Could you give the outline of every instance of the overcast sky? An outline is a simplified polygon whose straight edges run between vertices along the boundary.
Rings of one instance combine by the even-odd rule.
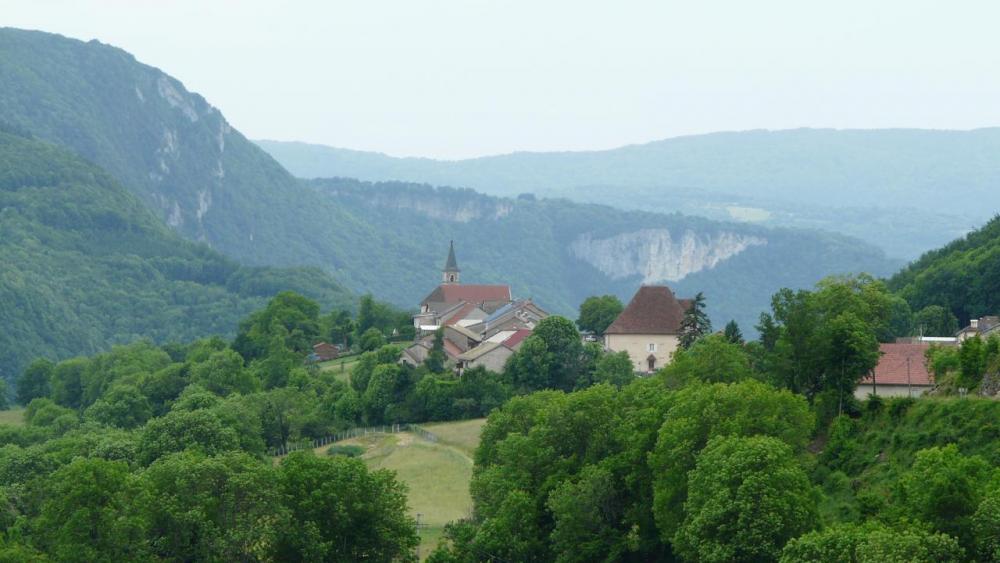
[[[1000,125],[1000,3],[993,1],[844,0],[818,1],[692,1],[400,0],[304,1],[0,0],[0,25],[46,30],[86,40],[94,38],[130,51],[141,61],[161,68],[221,109],[233,125],[252,138],[298,140],[399,155],[457,158],[524,150],[599,149],[693,133],[759,128],[826,127],[851,128],[916,127],[964,129]]]

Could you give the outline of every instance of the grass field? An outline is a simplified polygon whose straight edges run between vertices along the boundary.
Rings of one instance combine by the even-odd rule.
[[[423,560],[437,544],[445,524],[453,520],[468,517],[471,513],[472,504],[469,489],[472,471],[472,454],[477,444],[484,419],[429,425],[424,427],[440,437],[437,443],[426,441],[409,432],[392,435],[374,435],[343,441],[338,444],[357,444],[367,448],[362,458],[371,469],[385,468],[396,472],[397,478],[408,486],[410,511],[415,518],[419,514],[421,544],[420,555]],[[316,452],[323,454],[325,447]]]
[[[349,375],[352,367],[359,360],[359,355],[350,355],[318,364],[320,370],[324,372],[335,372],[337,379],[346,383],[349,382]]]
[[[4,410],[0,411],[0,424],[23,425],[23,416],[24,408],[14,408],[12,409]]]

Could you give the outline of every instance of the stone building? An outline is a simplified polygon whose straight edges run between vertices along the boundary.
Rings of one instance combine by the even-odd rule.
[[[670,362],[672,353],[678,348],[680,327],[686,310],[691,306],[691,300],[678,300],[668,286],[642,285],[627,306],[605,332],[605,348],[614,352],[626,351],[635,366],[635,372],[652,373]]]

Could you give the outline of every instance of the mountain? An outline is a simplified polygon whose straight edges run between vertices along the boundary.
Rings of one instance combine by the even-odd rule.
[[[909,302],[914,311],[930,305],[940,305],[950,310],[964,326],[971,319],[983,316],[1000,314],[1000,216],[996,216],[982,227],[939,249],[928,252],[898,273],[889,280],[889,287]]]
[[[513,196],[523,192],[653,211],[678,211],[712,218],[744,220],[768,225],[819,228],[859,237],[886,250],[892,256],[911,259],[958,236],[989,219],[1000,207],[1000,128],[965,131],[913,130],[843,130],[811,129],[733,132],[681,137],[604,151],[531,153],[525,152],[455,161],[405,158],[291,142],[257,141],[292,173],[301,177],[348,176],[370,181],[396,180],[468,187],[496,195]]]
[[[750,332],[760,312],[768,309],[771,295],[781,287],[809,287],[827,274],[867,271],[884,276],[900,266],[873,247],[847,237],[825,233],[718,222],[702,218],[614,209],[606,206],[553,199],[491,197],[468,190],[394,182],[372,183],[337,178],[308,181],[310,188],[333,201],[379,233],[384,248],[396,261],[391,284],[378,283],[380,294],[405,303],[416,303],[439,279],[449,241],[455,240],[464,281],[510,282],[516,296],[531,297],[554,312],[574,316],[576,308],[588,295],[614,293],[626,301],[641,283],[667,283],[684,297],[703,291],[708,297],[708,311],[718,326],[734,318]]]
[[[184,240],[155,217],[145,206],[109,175],[62,148],[0,130],[0,326],[0,377],[11,379],[31,360],[40,356],[56,359],[93,353],[143,337],[160,342],[183,341],[214,334],[229,335],[242,317],[263,305],[268,297],[283,289],[294,289],[320,300],[326,307],[349,307],[353,296],[317,269],[280,270],[271,268],[244,268],[203,245]]]
[[[556,199],[498,198],[467,191],[403,184],[371,184],[348,180],[300,181],[226,122],[220,111],[160,70],[142,64],[122,50],[92,41],[86,43],[47,33],[2,29],[0,33],[0,120],[63,147],[106,170],[162,220],[187,239],[203,242],[244,265],[319,266],[354,292],[366,292],[410,308],[437,284],[448,240],[455,239],[464,280],[486,283],[511,283],[517,295],[534,297],[553,312],[571,315],[586,294],[613,292],[627,299],[642,282],[669,282],[685,295],[704,289],[717,324],[736,317],[748,330],[777,288],[810,286],[827,274],[864,270],[886,275],[899,265],[877,249],[850,238],[802,230],[784,230],[670,214],[629,211]]]

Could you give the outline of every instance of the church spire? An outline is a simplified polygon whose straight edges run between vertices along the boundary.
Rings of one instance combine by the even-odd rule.
[[[449,251],[444,270],[443,271],[443,282],[447,284],[455,284],[459,283],[460,269],[458,268],[454,250],[454,245],[453,241],[450,241]]]

